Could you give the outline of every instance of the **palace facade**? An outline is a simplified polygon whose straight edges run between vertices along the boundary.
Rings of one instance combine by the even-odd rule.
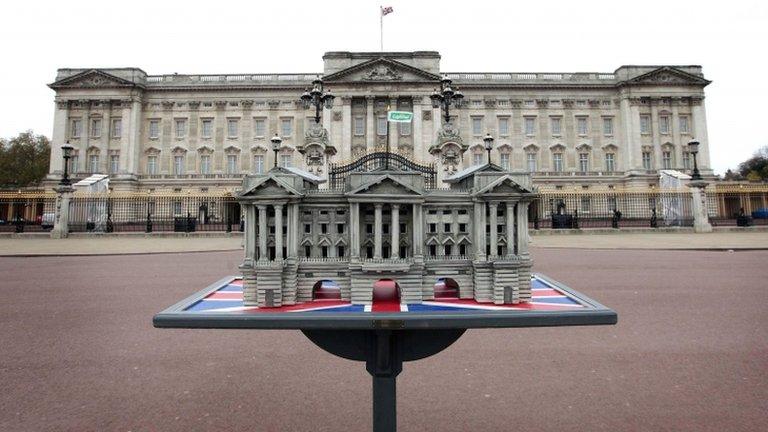
[[[323,72],[289,74],[149,75],[139,68],[58,69],[56,80],[49,85],[56,93],[52,151],[48,184],[51,188],[62,175],[61,145],[68,141],[75,149],[70,168],[78,179],[92,173],[108,174],[113,190],[171,192],[236,190],[247,174],[264,174],[274,165],[298,168],[324,178],[333,164],[341,165],[389,145],[390,150],[420,164],[435,166],[438,187],[448,176],[486,161],[483,137],[489,133],[495,138],[490,160],[504,170],[530,172],[534,184],[545,188],[554,185],[598,189],[617,186],[643,186],[658,184],[659,169],[689,170],[693,163],[685,143],[694,138],[701,143],[698,162],[703,175],[711,175],[704,95],[707,84],[700,66],[622,66],[612,73],[521,73],[443,72],[437,51],[410,52],[326,52]],[[319,76],[336,97],[334,106],[322,109],[321,124],[314,127],[314,109],[305,110],[298,98]],[[430,96],[446,76],[465,96],[461,106],[450,108],[450,122],[444,125],[443,112],[431,105]],[[413,111],[413,122],[387,125],[386,110]],[[276,133],[283,141],[277,152],[272,151],[270,140]]]

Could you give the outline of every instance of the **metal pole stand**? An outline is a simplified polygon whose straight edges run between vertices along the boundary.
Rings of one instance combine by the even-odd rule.
[[[402,370],[403,361],[414,361],[429,357],[445,349],[462,336],[466,329],[416,330],[396,330],[382,329],[380,330],[302,330],[306,337],[325,351],[346,359],[366,362],[366,369],[372,375],[373,415],[373,432],[395,432],[397,428],[396,403],[396,377]]]

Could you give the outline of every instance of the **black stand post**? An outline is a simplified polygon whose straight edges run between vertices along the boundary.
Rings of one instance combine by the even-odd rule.
[[[440,352],[452,344],[464,333],[466,329],[418,330],[383,330],[302,330],[306,337],[322,349],[337,356],[350,360],[365,361],[367,371],[372,375],[373,399],[373,432],[397,432],[396,404],[396,377],[402,370],[403,361],[413,361],[425,358]]]

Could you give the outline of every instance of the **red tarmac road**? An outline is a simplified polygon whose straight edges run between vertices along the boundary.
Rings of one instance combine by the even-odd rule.
[[[534,249],[535,268],[618,311],[619,325],[606,327],[470,330],[453,346],[430,359],[406,364],[398,380],[399,431],[765,431],[768,424],[768,251],[737,252],[665,251],[623,251]],[[296,331],[160,330],[150,324],[155,313],[228,274],[235,274],[241,252],[84,257],[0,258],[0,431],[367,431],[371,423],[371,383],[363,365],[327,355]]]

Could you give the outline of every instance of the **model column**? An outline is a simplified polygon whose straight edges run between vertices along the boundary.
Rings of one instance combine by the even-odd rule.
[[[259,242],[259,260],[268,260],[267,243],[267,205],[258,205],[258,222],[259,226],[258,230]]]
[[[498,228],[498,222],[497,217],[498,203],[489,203],[490,221],[490,255],[497,255],[498,251]]]
[[[529,202],[519,202],[517,207],[518,213],[517,212],[518,242],[518,255],[523,256],[528,256],[528,210]]]
[[[256,223],[255,212],[256,208],[252,205],[244,205],[245,211],[245,257],[246,261],[252,261],[256,259],[256,229],[255,221]]]
[[[423,256],[423,232],[422,205],[418,203],[414,203],[412,208],[413,214],[413,222],[412,226],[413,238],[413,250],[412,252],[414,257],[419,256],[419,257]]]
[[[283,205],[281,204],[274,205],[275,215],[275,260],[280,261],[284,259],[283,252],[283,248],[282,215]]]
[[[474,202],[474,220],[473,220],[475,239],[474,238],[475,250],[475,260],[484,260],[485,258],[486,241],[485,228],[486,225],[485,220],[485,202]]]
[[[350,205],[350,226],[349,230],[350,246],[350,258],[360,258],[360,237],[359,214],[359,204],[353,201]]]
[[[382,203],[377,203],[373,206],[375,206],[374,237],[374,258],[378,259],[382,258]]]
[[[506,202],[506,216],[507,256],[514,255],[515,251],[515,230],[514,226],[515,210],[515,204],[512,202]]]
[[[399,240],[400,236],[399,227],[399,204],[391,204],[391,228],[390,257],[395,258],[399,258]]]

